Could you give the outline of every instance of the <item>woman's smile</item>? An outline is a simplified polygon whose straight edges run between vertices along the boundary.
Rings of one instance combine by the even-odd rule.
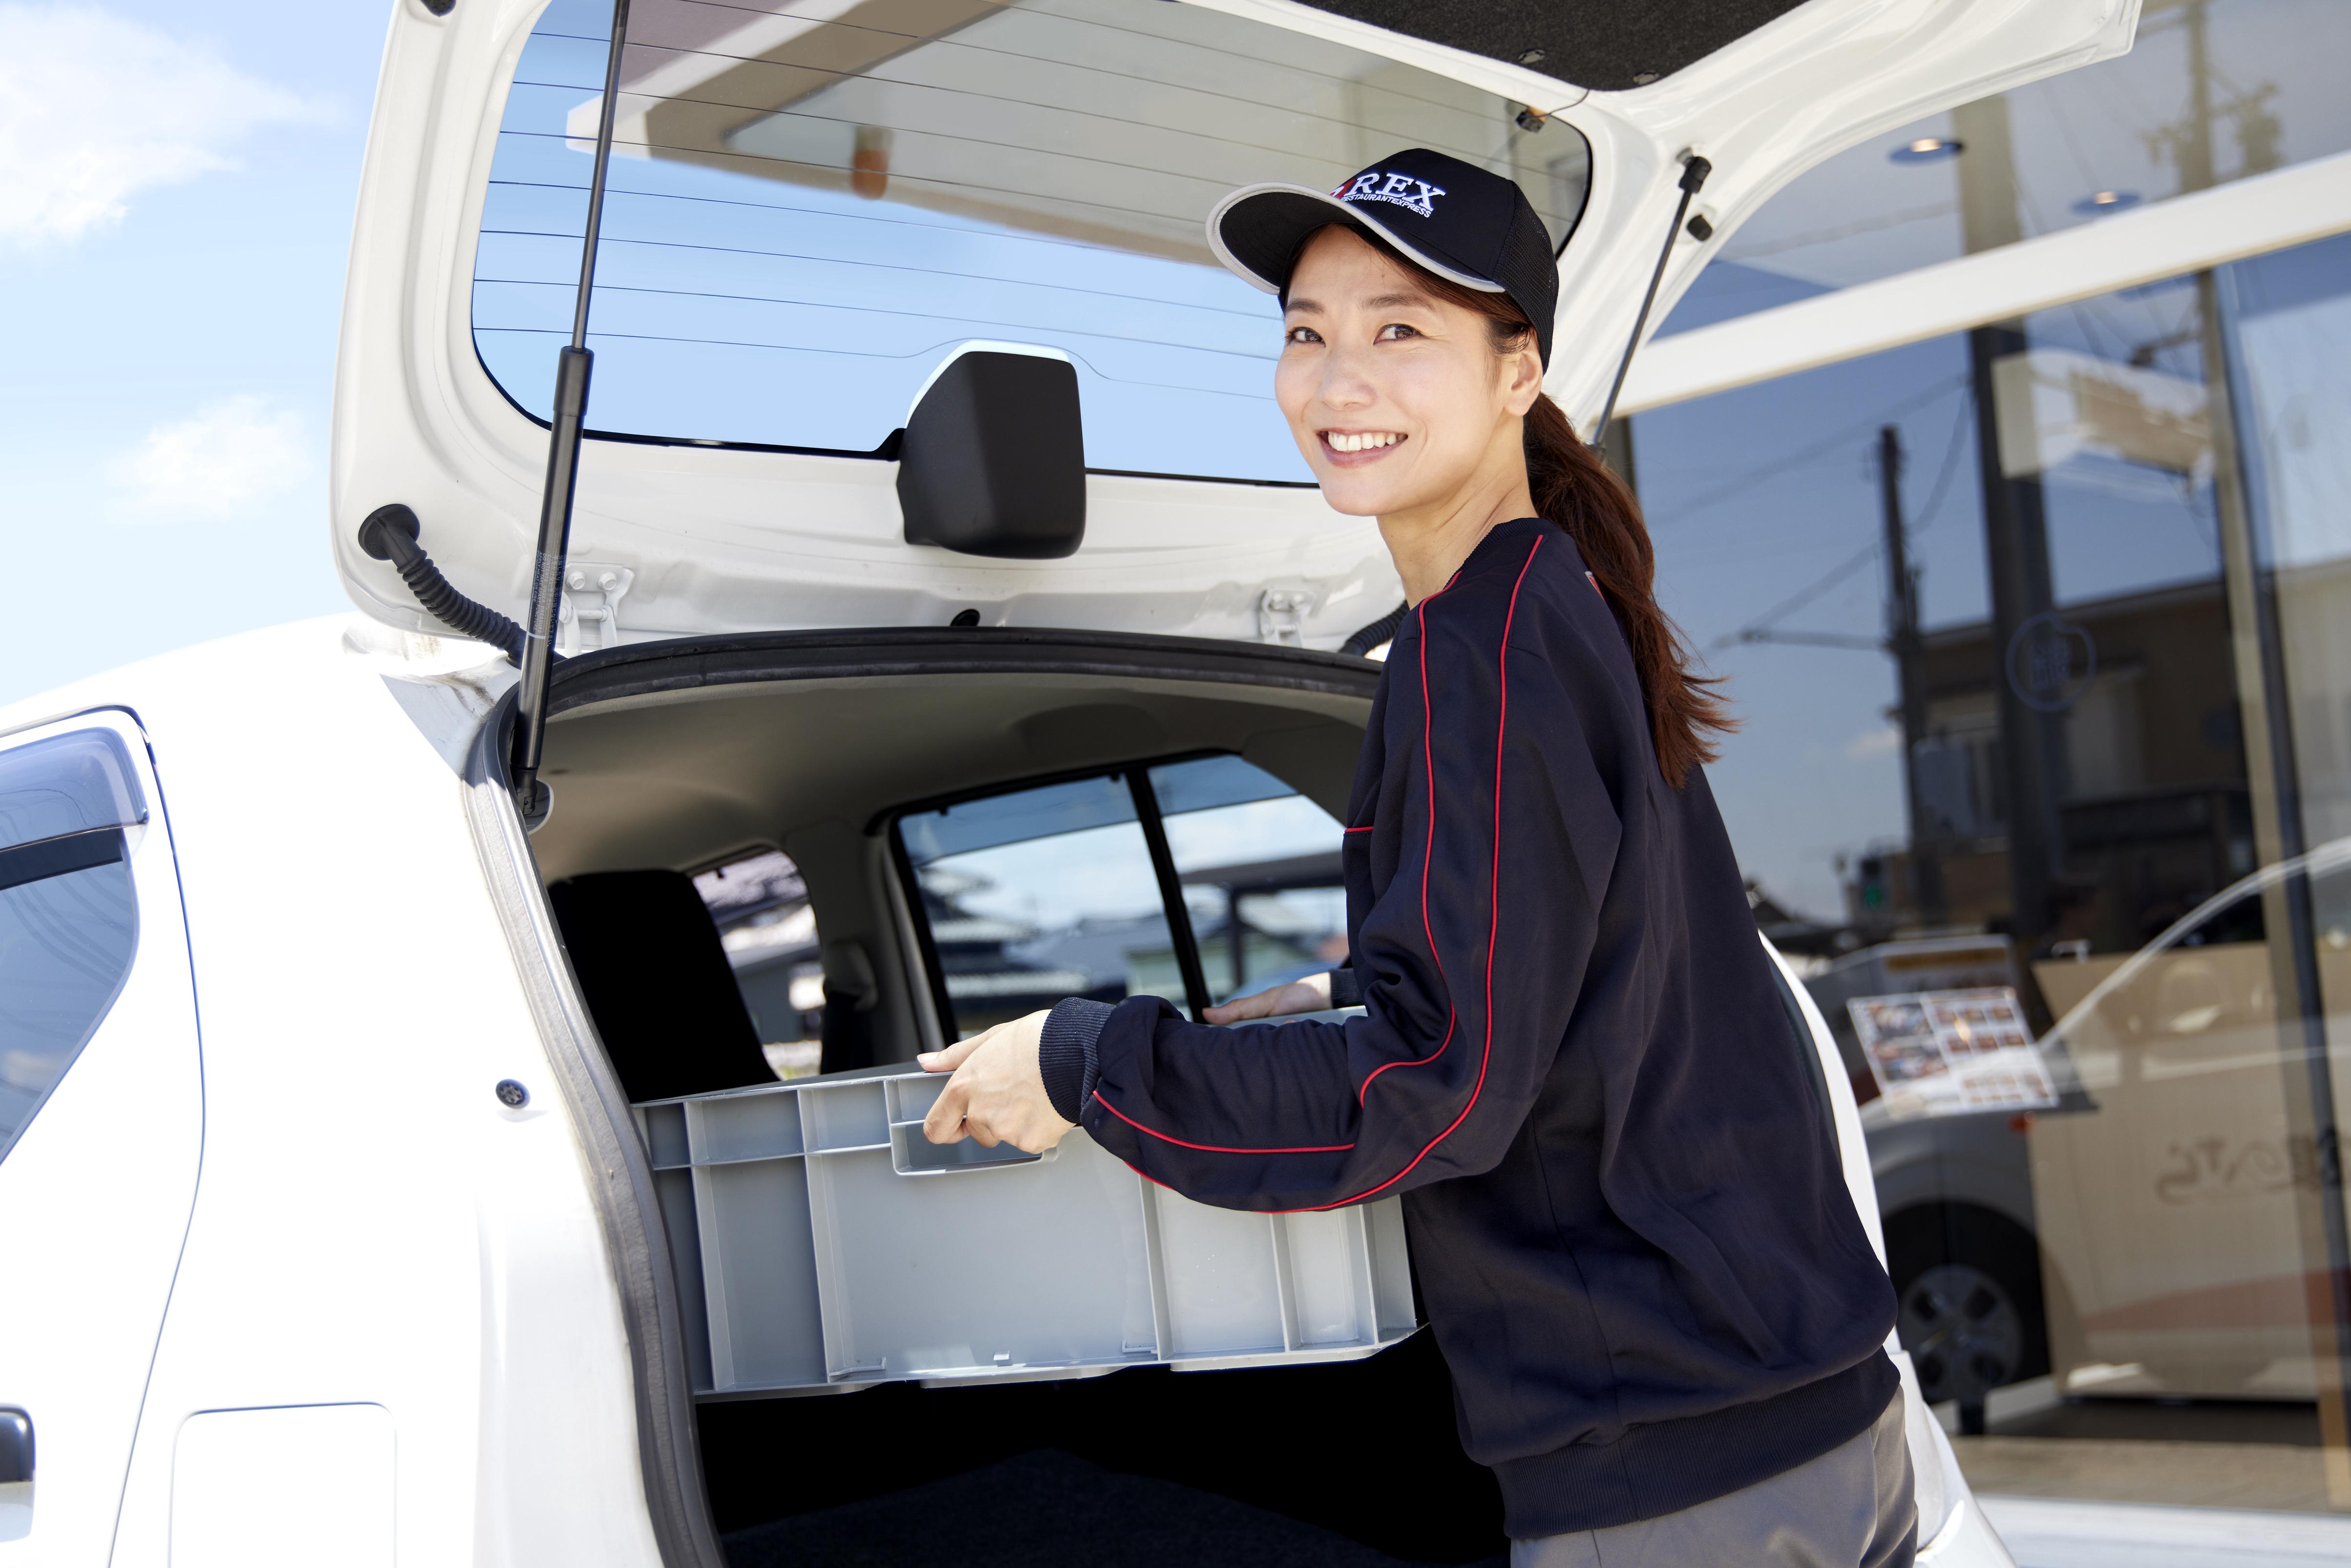
[[[1393,550],[1399,538],[1449,538],[1465,554],[1487,524],[1532,513],[1524,486],[1523,419],[1540,392],[1541,357],[1531,340],[1503,342],[1487,315],[1431,292],[1424,275],[1345,225],[1330,224],[1311,235],[1297,253],[1283,298],[1283,347],[1275,370],[1275,398],[1327,504],[1342,515],[1376,517]],[[1404,575],[1408,601],[1426,591],[1417,566]],[[1428,565],[1439,586],[1452,569],[1432,556]]]
[[[1324,428],[1319,434],[1326,459],[1341,467],[1361,467],[1375,462],[1407,439],[1404,434],[1390,431],[1347,431]]]

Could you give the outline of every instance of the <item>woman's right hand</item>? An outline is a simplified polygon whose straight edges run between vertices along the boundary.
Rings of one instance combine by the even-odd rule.
[[[1203,1015],[1205,1020],[1217,1025],[1331,1009],[1330,975],[1322,973],[1207,1009]]]

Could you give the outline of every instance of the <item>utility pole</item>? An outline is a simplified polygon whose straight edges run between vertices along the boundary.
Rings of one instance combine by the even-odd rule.
[[[1904,459],[1899,426],[1881,426],[1877,451],[1887,573],[1887,648],[1896,662],[1899,699],[1905,796],[1909,825],[1909,862],[1913,893],[1924,925],[1932,927],[1947,925],[1949,916],[1940,861],[1940,826],[1930,820],[1923,800],[1916,748],[1928,735],[1919,621],[1917,573],[1907,562],[1907,530],[1900,487]]]

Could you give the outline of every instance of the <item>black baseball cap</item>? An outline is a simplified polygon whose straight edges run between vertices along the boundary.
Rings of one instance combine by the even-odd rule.
[[[1541,361],[1548,368],[1558,290],[1558,273],[1548,233],[1523,192],[1512,181],[1446,154],[1411,148],[1374,163],[1327,193],[1283,183],[1253,183],[1228,193],[1210,213],[1207,226],[1212,249],[1228,267],[1267,292],[1281,293],[1301,247],[1314,231],[1334,223],[1353,227],[1436,275],[1474,290],[1507,295],[1533,323]]]

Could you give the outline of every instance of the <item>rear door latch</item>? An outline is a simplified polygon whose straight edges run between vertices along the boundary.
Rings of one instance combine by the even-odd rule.
[[[1258,633],[1262,643],[1303,647],[1303,622],[1313,607],[1314,596],[1310,591],[1295,589],[1268,588],[1261,592],[1258,607]]]
[[[574,560],[566,565],[558,645],[568,655],[619,644],[618,605],[632,585],[634,572],[624,567]]]

